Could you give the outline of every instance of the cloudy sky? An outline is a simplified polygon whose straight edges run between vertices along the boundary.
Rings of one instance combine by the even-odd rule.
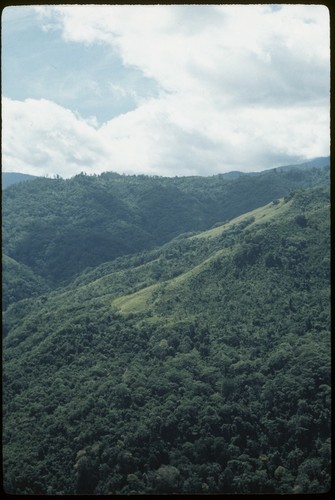
[[[111,170],[121,173],[141,173],[166,176],[209,175],[233,170],[257,171],[276,166],[295,163],[318,156],[329,156],[329,83],[330,73],[329,16],[327,8],[321,5],[205,5],[152,5],[102,6],[98,5],[30,6],[7,7],[2,14],[2,150],[3,170],[51,176],[58,174],[66,178],[83,171],[89,174]]]

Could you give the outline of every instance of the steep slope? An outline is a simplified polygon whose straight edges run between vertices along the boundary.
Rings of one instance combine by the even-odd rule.
[[[26,298],[39,296],[49,291],[49,288],[45,281],[39,276],[33,273],[30,268],[22,264],[20,264],[6,255],[2,255],[2,309],[5,310],[11,304]]]
[[[216,223],[223,222],[284,196],[297,187],[329,185],[329,167],[310,169],[292,169],[286,172],[271,171],[253,175],[242,175],[236,179],[228,180],[223,176],[180,178],[154,178],[143,176],[121,176],[117,174],[107,173],[97,176],[80,175],[68,180],[56,179],[39,179],[9,187],[3,194],[3,250],[9,257],[31,268],[33,272],[43,276],[53,287],[68,281],[88,267],[93,267],[122,256],[136,253],[165,243],[184,232],[206,230]]]
[[[48,294],[45,301],[24,300],[9,307],[4,320],[8,331],[4,344],[4,474],[6,491],[11,493],[56,494],[263,493],[322,493],[330,487],[330,419],[329,194],[325,188],[299,192],[204,233],[180,237],[157,250],[89,270],[66,288]]]

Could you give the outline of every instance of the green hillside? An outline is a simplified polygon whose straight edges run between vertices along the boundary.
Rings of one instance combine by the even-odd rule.
[[[33,273],[31,269],[23,264],[21,264],[6,255],[2,255],[2,305],[4,311],[11,304],[19,301],[25,298],[34,297],[38,296],[49,291],[49,287],[41,277]]]
[[[33,272],[47,280],[50,286],[68,283],[85,270],[126,255],[134,254],[160,246],[183,233],[209,229],[215,224],[224,222],[286,195],[298,187],[315,187],[329,184],[329,166],[322,168],[293,168],[287,171],[273,170],[251,175],[242,175],[235,179],[228,179],[224,176],[167,178],[141,176],[123,176],[112,173],[106,173],[99,176],[87,176],[82,174],[68,180],[39,178],[34,181],[13,185],[3,191],[3,251],[14,260],[29,267]]]
[[[3,466],[5,491],[12,494],[128,494],[323,493],[330,488],[330,279],[329,188],[302,189],[242,214],[242,208],[235,218],[200,233],[182,234],[161,246],[126,257],[122,256],[98,266],[90,265],[66,286],[32,299],[26,298],[9,306],[4,314],[5,337],[4,342]],[[126,214],[131,206],[142,207],[147,203],[153,212],[153,195],[147,178],[120,178],[114,187],[115,211]],[[176,183],[180,192],[192,196],[201,192],[199,179],[160,180],[162,191]],[[74,192],[81,182],[97,186],[104,180],[111,187],[107,174],[98,178],[81,178],[72,180]],[[49,198],[62,200],[62,190],[71,184],[60,180],[58,195],[50,182]],[[271,185],[264,175],[251,177],[256,180],[255,189]],[[248,184],[244,176],[236,179],[240,192]],[[140,205],[138,185],[149,190]],[[167,231],[156,237],[156,245],[174,232]],[[156,234],[159,218],[152,217],[152,234]],[[212,221],[220,221],[223,211],[212,214]],[[123,192],[123,205],[118,204],[117,189]],[[125,198],[125,189],[132,189],[136,196]],[[7,191],[17,203],[18,193]],[[190,229],[183,220],[178,229]],[[228,199],[218,195],[224,208]],[[160,219],[164,213],[161,203]]]

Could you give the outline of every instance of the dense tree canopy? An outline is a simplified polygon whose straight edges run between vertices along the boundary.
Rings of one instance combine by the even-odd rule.
[[[31,210],[21,222],[13,216],[15,228],[6,227],[7,235],[16,235],[17,241],[7,243],[10,255],[23,252],[35,271],[38,261],[42,276],[51,276],[48,266],[58,269],[56,260],[46,266],[41,242],[34,244],[35,224],[46,224],[38,230],[44,244],[52,240],[50,230],[67,232],[74,223],[73,239],[61,257],[71,270],[70,246],[78,250],[78,228],[86,229],[98,247],[103,246],[107,256],[94,260],[63,287],[49,291],[43,281],[39,297],[15,296],[4,314],[4,368],[3,439],[4,483],[6,491],[13,494],[68,494],[323,493],[330,488],[330,277],[329,188],[323,187],[284,192],[285,198],[278,199],[278,190],[269,205],[254,202],[253,212],[235,208],[227,215],[218,209],[204,225],[239,216],[204,232],[175,235],[173,228],[178,220],[178,196],[186,192],[190,213],[178,224],[178,233],[200,229],[185,222],[203,202],[198,192],[228,204],[218,179],[201,180],[132,178],[106,174],[98,178],[81,176],[70,181],[29,181]],[[100,202],[101,230],[109,216],[103,219],[103,210],[119,214],[110,224],[135,224],[130,214],[131,199],[139,220],[152,213],[142,228],[164,245],[151,250],[147,244],[128,255],[109,260],[107,240],[99,240],[97,207]],[[242,176],[231,184],[230,201],[237,191],[247,196],[247,180]],[[84,199],[87,185],[93,188],[74,225],[76,202]],[[163,207],[178,188],[170,222]],[[8,187],[6,204],[19,204],[17,191]],[[73,194],[64,213],[63,198],[72,189]],[[272,185],[255,180],[255,192]],[[132,239],[136,247],[143,235],[135,232]],[[104,189],[113,194],[107,201]],[[315,180],[322,170],[314,170]],[[155,193],[161,206],[154,203]]]
[[[221,223],[284,196],[297,187],[320,186],[329,183],[329,167],[308,169],[272,170],[257,174],[240,176],[231,180],[224,176],[167,178],[140,176],[123,176],[113,173],[106,173],[99,176],[89,176],[81,174],[69,180],[41,178],[11,186],[3,191],[3,251],[14,260],[29,267],[53,286],[66,283],[86,269],[128,254],[134,254],[163,244],[182,233],[207,229],[217,222]]]

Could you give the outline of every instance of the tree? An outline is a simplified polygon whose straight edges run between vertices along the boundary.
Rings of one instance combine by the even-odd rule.
[[[177,492],[179,487],[179,482],[180,474],[177,468],[173,466],[169,465],[163,465],[158,468],[156,475],[157,489],[158,493],[168,493]]]

